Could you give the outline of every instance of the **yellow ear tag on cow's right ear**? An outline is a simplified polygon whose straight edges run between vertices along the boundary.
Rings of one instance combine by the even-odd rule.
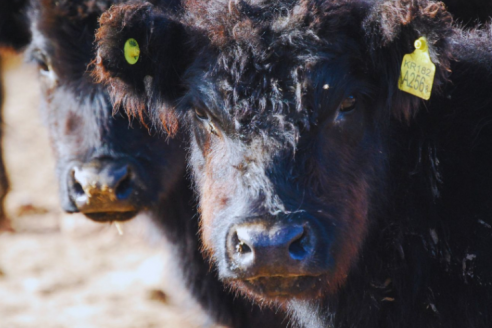
[[[428,49],[427,41],[425,37],[421,37],[415,41],[414,45],[416,49],[413,53],[404,56],[401,68],[401,72],[398,83],[398,88],[403,91],[426,100],[430,99],[436,69],[435,65],[431,61]]]
[[[138,43],[135,39],[131,38],[126,41],[126,42],[124,46],[124,53],[126,61],[131,65],[132,65],[136,64],[139,58],[140,54],[140,49]]]

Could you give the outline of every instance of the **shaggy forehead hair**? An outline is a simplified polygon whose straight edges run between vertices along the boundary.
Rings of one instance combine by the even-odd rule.
[[[417,98],[399,94],[396,89],[401,59],[405,53],[413,51],[413,41],[421,35],[426,36],[430,45],[431,58],[437,66],[435,89],[439,90],[440,86],[446,79],[449,69],[447,36],[451,34],[451,17],[444,9],[444,4],[423,0],[368,1],[360,0],[266,0],[262,1],[220,0],[205,2],[197,0],[189,0],[185,3],[188,20],[193,28],[204,30],[217,54],[208,65],[206,76],[212,83],[214,92],[201,93],[193,98],[212,103],[221,102],[222,111],[238,126],[245,122],[248,129],[271,130],[274,125],[287,123],[308,128],[315,122],[319,106],[307,103],[320,86],[310,85],[306,75],[312,74],[316,64],[322,62],[330,64],[335,69],[344,65],[348,72],[339,71],[339,78],[350,78],[347,74],[362,77],[359,81],[363,83],[368,71],[382,72],[379,81],[370,81],[379,85],[389,107],[393,104],[395,115],[408,118],[416,112],[421,102]],[[400,32],[411,24],[415,28],[399,40]],[[330,92],[333,96],[343,91],[343,81],[337,81],[339,88]],[[388,50],[381,50],[394,43],[399,43]],[[195,81],[202,89],[204,84]],[[362,90],[371,90],[366,85]]]
[[[57,91],[50,95],[50,107],[58,110],[48,115],[47,120],[60,120],[60,115],[83,116],[87,122],[95,122],[87,125],[94,133],[87,134],[86,143],[97,143],[101,138],[101,133],[110,130],[112,122],[109,99],[101,85],[95,85],[87,72],[87,66],[95,55],[93,43],[95,30],[98,24],[98,19],[102,13],[119,0],[31,0],[31,6],[29,13],[32,23],[33,42],[30,47],[29,55],[36,61],[36,53],[40,47],[48,58],[53,70],[56,74],[58,81]]]
[[[207,31],[212,43],[223,50],[235,43],[254,48],[260,51],[269,46],[270,38],[274,36],[279,38],[290,37],[292,42],[298,37],[310,36],[316,38],[319,29],[330,16],[337,17],[339,26],[345,17],[349,21],[348,16],[354,8],[361,7],[365,1],[331,0],[333,1],[301,0],[220,0],[205,2],[198,0],[188,0],[185,4],[187,11],[187,18],[197,28]]]
[[[31,0],[31,8],[29,12],[33,28],[32,28],[34,39],[40,38],[39,30],[43,38],[49,40],[42,46],[50,51],[56,71],[60,79],[71,79],[75,76],[81,77],[85,75],[86,67],[94,55],[94,49],[93,45],[95,29],[97,28],[99,16],[113,4],[119,2],[112,0]]]
[[[187,20],[195,28],[206,31],[213,47],[219,50],[211,65],[212,69],[206,75],[213,83],[194,96],[196,103],[204,102],[208,108],[221,107],[219,115],[228,115],[228,120],[234,122],[235,129],[248,136],[255,131],[269,131],[278,136],[287,137],[289,143],[294,143],[300,127],[309,128],[316,120],[316,112],[306,95],[310,87],[305,73],[322,59],[335,59],[348,52],[352,56],[358,56],[359,50],[354,41],[358,36],[353,32],[360,29],[360,19],[354,19],[363,6],[363,2],[331,1],[324,3],[306,0],[274,1],[228,1],[222,0],[207,2],[191,0],[186,3]],[[279,130],[290,133],[278,135]],[[199,87],[204,88],[203,84],[196,83]]]

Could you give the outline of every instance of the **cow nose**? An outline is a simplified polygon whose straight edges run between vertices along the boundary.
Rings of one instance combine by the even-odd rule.
[[[107,161],[104,162],[96,160],[89,163],[74,167],[71,172],[70,183],[69,188],[73,202],[79,211],[85,214],[92,213],[127,212],[135,211],[135,183],[136,175],[130,164]]]
[[[313,259],[316,238],[309,228],[305,225],[275,225],[267,228],[259,224],[243,224],[232,228],[229,234],[227,245],[227,252],[232,263],[231,268],[235,271],[248,278],[256,276],[289,275],[295,275],[302,274],[302,267],[305,267],[309,261]]]

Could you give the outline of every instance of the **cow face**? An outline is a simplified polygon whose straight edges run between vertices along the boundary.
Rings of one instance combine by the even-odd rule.
[[[385,164],[391,119],[410,119],[422,102],[417,98],[396,89],[403,55],[414,50],[414,41],[423,35],[428,39],[432,59],[437,67],[434,90],[444,81],[449,60],[446,36],[450,33],[450,18],[442,5],[425,1],[391,0],[376,3],[361,1],[218,1],[203,2],[191,0],[186,2],[185,34],[188,38],[176,40],[171,47],[163,47],[146,52],[147,62],[141,69],[152,78],[139,77],[138,73],[119,69],[111,54],[118,49],[114,40],[127,38],[132,32],[129,24],[116,25],[99,39],[99,78],[111,86],[115,98],[130,105],[124,107],[132,114],[147,110],[170,131],[176,127],[174,118],[180,115],[192,134],[190,162],[200,199],[202,239],[205,251],[218,269],[220,277],[250,296],[264,301],[314,298],[335,293],[344,283],[370,228],[372,216],[384,199]],[[176,57],[186,57],[186,44],[193,44],[196,58],[186,70],[187,92],[176,109],[158,105],[169,94],[160,79],[174,62],[166,52],[174,52]],[[146,27],[148,39],[168,41],[172,31]]]
[[[230,86],[233,79],[228,65],[207,76],[200,76],[211,87],[194,91],[194,97],[189,101],[194,110],[189,116],[192,121],[193,143],[191,161],[201,199],[203,243],[219,266],[221,277],[232,282],[240,288],[270,297],[315,296],[329,283],[329,289],[334,289],[342,283],[367,231],[370,200],[379,189],[374,180],[382,179],[381,169],[384,165],[383,144],[377,128],[380,118],[372,101],[374,85],[362,73],[356,71],[357,57],[317,58],[307,65],[293,58],[296,54],[277,46],[263,61],[255,63],[243,58],[249,68],[240,73],[255,88],[249,88],[245,85]]]
[[[38,64],[42,91],[42,105],[56,159],[62,205],[67,212],[81,212],[93,220],[102,221],[127,220],[143,209],[153,206],[171,190],[183,174],[184,166],[184,154],[179,141],[167,142],[164,137],[151,134],[146,127],[138,123],[132,124],[127,117],[119,113],[113,114],[113,107],[104,88],[95,84],[87,72],[87,67],[95,56],[93,45],[98,17],[110,4],[106,1],[43,1],[34,1],[30,12],[33,40],[28,51],[30,59]]]
[[[265,300],[310,299],[333,293],[343,284],[370,228],[371,216],[382,202],[385,176],[386,144],[389,138],[390,117],[410,117],[420,103],[417,98],[395,91],[403,54],[413,52],[413,42],[424,32],[430,42],[445,53],[445,45],[438,35],[450,21],[442,5],[429,3],[389,2],[372,8],[365,2],[331,1],[324,5],[312,4],[308,1],[278,3],[255,6],[242,3],[224,5],[221,1],[205,16],[199,3],[190,5],[189,12],[199,12],[196,24],[208,31],[216,50],[200,57],[189,71],[189,91],[183,103],[191,109],[186,115],[192,134],[192,151],[190,160],[199,194],[202,217],[202,238],[205,250],[218,267],[220,277],[250,296]],[[433,57],[438,67],[436,90],[442,78],[441,68],[446,61]],[[214,16],[222,8],[231,18],[225,22]],[[394,37],[402,25],[406,25],[404,34]],[[437,24],[433,29],[425,25],[429,20]]]
[[[381,179],[379,170],[384,164],[383,145],[376,125],[382,120],[374,102],[375,85],[371,76],[365,75],[361,52],[356,40],[342,41],[348,37],[347,33],[337,33],[328,40],[319,40],[318,36],[306,34],[296,35],[288,30],[279,32],[268,31],[264,47],[260,39],[250,40],[257,46],[250,46],[241,40],[222,49],[216,60],[199,64],[214,70],[197,70],[198,74],[192,77],[188,102],[193,111],[188,114],[192,127],[193,141],[191,161],[201,199],[203,243],[206,249],[218,265],[220,276],[247,293],[269,299],[317,297],[321,291],[334,291],[343,282],[351,264],[355,259],[368,227],[369,201],[378,190],[373,179]]]

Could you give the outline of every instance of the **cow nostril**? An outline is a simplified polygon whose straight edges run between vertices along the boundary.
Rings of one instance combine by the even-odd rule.
[[[131,195],[133,190],[131,184],[131,174],[129,171],[125,176],[119,183],[116,189],[116,197],[120,200],[127,199]]]
[[[246,254],[251,252],[251,248],[245,243],[241,241],[237,244],[236,245],[236,252],[242,254]]]
[[[233,235],[232,238],[232,245],[234,245],[236,253],[244,255],[252,252],[252,250],[250,246],[244,241],[240,239],[236,231]]]
[[[75,196],[83,196],[85,193],[80,183],[76,182],[73,184],[73,188],[74,190]]]
[[[73,191],[75,196],[77,197],[84,196],[85,194],[85,192],[82,186],[76,178],[75,175],[75,171],[72,171],[71,173],[72,185]]]
[[[297,260],[303,260],[306,256],[308,253],[307,247],[308,239],[308,235],[307,237],[305,230],[302,234],[292,241],[288,248],[290,256],[294,259]]]

